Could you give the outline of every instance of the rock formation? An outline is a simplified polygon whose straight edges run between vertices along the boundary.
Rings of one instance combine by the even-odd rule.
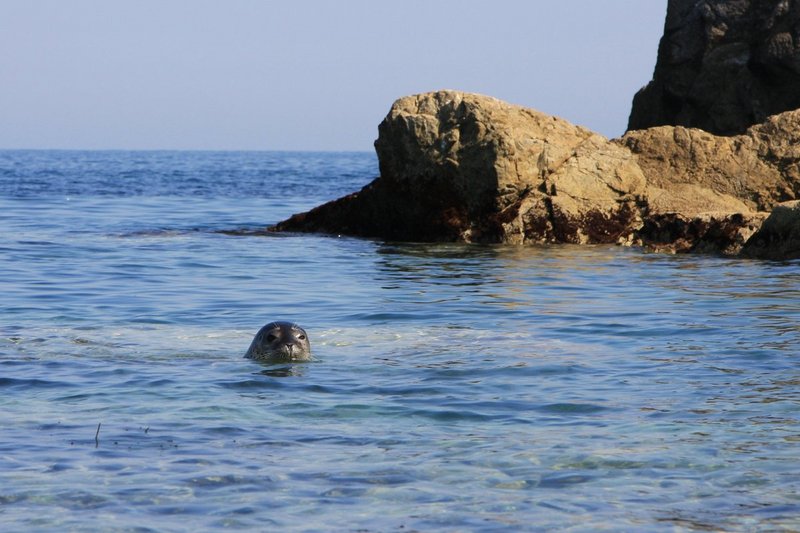
[[[380,178],[358,192],[277,224],[276,230],[342,233],[398,240],[529,243],[533,242],[602,243],[628,241],[641,224],[637,202],[644,192],[645,180],[630,150],[601,136],[560,119],[484,96],[448,91],[399,98],[379,127],[379,137],[375,144],[380,166]]]
[[[358,192],[294,216],[271,229],[279,231],[306,231],[376,237],[392,240],[526,243],[610,243],[641,244],[657,250],[710,252],[772,258],[800,256],[800,203],[785,203],[800,199],[800,109],[800,50],[800,0],[669,0],[664,36],[661,41],[653,81],[635,96],[627,135],[614,141],[555,117],[478,95],[445,90],[398,99],[380,125],[376,144],[381,176]]]
[[[634,153],[651,189],[660,189],[674,198],[672,203],[661,202],[652,190],[649,195],[651,208],[659,212],[678,212],[691,215],[691,210],[741,212],[749,210],[768,211],[781,202],[800,198],[800,111],[791,111],[771,117],[761,124],[751,127],[745,134],[731,137],[716,136],[701,130],[666,126],[629,132],[618,142],[627,147]],[[689,198],[692,207],[680,202],[676,195]],[[700,198],[707,197],[707,207],[703,206]]]
[[[759,229],[770,211],[780,203],[800,197],[800,111],[790,111],[768,118],[764,123],[751,127],[745,134],[731,137],[716,136],[702,130],[674,126],[665,126],[629,132],[616,141],[630,149],[636,156],[647,182],[643,213],[644,225],[637,234],[640,241],[653,249],[676,252],[708,252],[732,255],[739,253]],[[786,231],[770,236],[769,243],[776,243]],[[750,256],[765,255],[751,246]]]
[[[676,125],[699,128],[720,135],[742,134],[749,126],[762,122],[770,115],[800,108],[800,3],[796,0],[669,0],[664,33],[660,43],[653,80],[635,96],[628,127],[632,130],[664,125]]]
[[[332,233],[411,241],[452,241],[504,243],[604,243],[639,244],[659,251],[737,254],[744,246],[750,256],[773,257],[762,249],[780,245],[790,252],[800,239],[800,233],[785,228],[800,217],[800,208],[792,207],[792,217],[785,216],[785,201],[800,198],[800,110],[777,115],[737,136],[723,138],[698,129],[665,126],[627,133],[623,138],[612,141],[563,120],[484,96],[446,90],[398,99],[380,126],[376,144],[381,176],[357,192],[282,221],[271,230]],[[763,223],[774,207],[771,223]]]

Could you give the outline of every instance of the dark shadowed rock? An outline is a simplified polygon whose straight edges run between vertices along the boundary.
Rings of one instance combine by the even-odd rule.
[[[660,44],[653,80],[635,96],[628,126],[629,130],[665,125],[676,125],[698,128],[721,135],[741,134],[750,126],[761,122],[771,115],[800,108],[800,3],[796,0],[669,0],[664,32]]]
[[[737,255],[745,244],[760,227],[767,214],[747,212],[741,213],[720,212],[716,213],[702,213],[693,215],[671,212],[673,213],[655,213],[645,219],[643,226],[638,235],[645,246],[652,251],[675,253],[705,253],[727,255]]]
[[[793,201],[780,204],[775,207],[758,231],[748,240],[742,251],[742,255],[746,257],[769,259],[795,259],[800,258],[800,201]]]

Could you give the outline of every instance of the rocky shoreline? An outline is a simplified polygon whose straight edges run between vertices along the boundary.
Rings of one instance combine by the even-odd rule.
[[[800,133],[800,110],[779,112],[737,134],[725,136],[679,125],[661,125],[635,130],[614,141],[559,118],[482,95],[446,90],[404,97],[396,101],[381,124],[375,145],[381,176],[359,191],[292,217],[273,226],[270,231],[322,232],[405,241],[448,241],[525,244],[534,243],[610,243],[639,246],[663,252],[698,252],[757,258],[784,259],[800,257]],[[731,2],[671,0],[658,62],[667,59],[664,50],[693,31],[708,34],[709,28],[696,23],[706,8],[718,6],[717,18],[707,18],[712,31],[746,24],[740,19],[764,15],[764,9],[730,9]],[[655,80],[636,97],[632,117],[643,117],[642,100],[663,89],[651,89],[667,77],[657,64]],[[785,2],[762,0],[752,4],[776,4],[771,21],[794,16],[796,10],[780,11]],[[731,44],[724,39],[716,39],[723,48]],[[738,0],[739,8],[751,2]],[[768,31],[763,39],[775,39]],[[676,30],[684,22],[688,29]]]

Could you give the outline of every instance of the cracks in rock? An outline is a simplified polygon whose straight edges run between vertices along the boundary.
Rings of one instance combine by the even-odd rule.
[[[550,196],[545,196],[544,200],[544,204],[547,216],[547,222],[550,231],[553,237],[555,237],[556,231],[556,218],[555,209],[552,200]]]

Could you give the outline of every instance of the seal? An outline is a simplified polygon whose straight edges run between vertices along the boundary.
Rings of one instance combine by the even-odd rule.
[[[281,321],[276,321],[263,326],[255,336],[246,353],[245,358],[271,362],[307,361],[311,359],[310,343],[304,329],[294,323]]]

